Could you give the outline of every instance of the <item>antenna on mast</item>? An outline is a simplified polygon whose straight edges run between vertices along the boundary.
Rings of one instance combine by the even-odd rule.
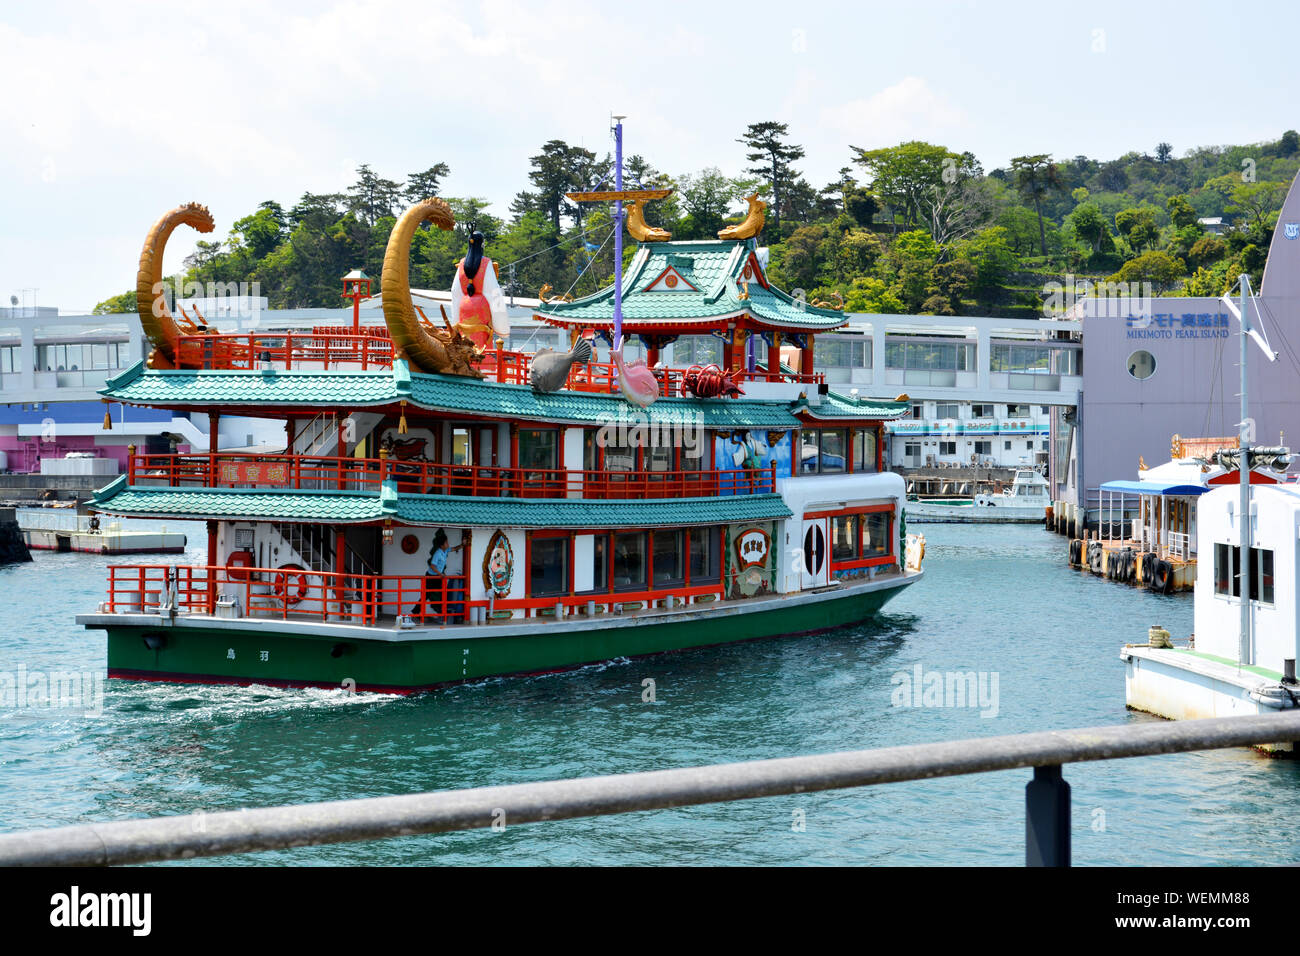
[[[1256,317],[1259,317],[1258,305],[1251,293],[1249,276],[1243,273],[1239,278],[1240,289],[1239,306],[1225,293],[1221,300],[1238,321],[1240,328],[1240,394],[1241,414],[1238,455],[1240,489],[1238,525],[1239,531],[1239,573],[1240,621],[1238,667],[1252,665],[1254,661],[1252,634],[1251,597],[1254,551],[1251,546],[1251,481],[1250,445],[1254,437],[1254,424],[1249,415],[1248,404],[1247,337],[1254,339],[1271,363],[1277,358],[1261,329],[1257,329],[1250,321],[1248,302],[1254,305]]]

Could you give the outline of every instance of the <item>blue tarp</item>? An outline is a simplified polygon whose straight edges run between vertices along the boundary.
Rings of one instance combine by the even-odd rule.
[[[1103,483],[1100,487],[1102,491],[1129,493],[1144,495],[1177,496],[1198,496],[1212,490],[1208,487],[1198,485],[1148,481],[1118,480]]]

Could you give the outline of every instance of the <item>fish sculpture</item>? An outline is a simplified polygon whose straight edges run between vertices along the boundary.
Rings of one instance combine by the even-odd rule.
[[[614,364],[617,370],[620,391],[628,401],[642,408],[649,407],[659,396],[659,384],[653,373],[643,360],[637,360],[629,365],[624,362],[622,351],[622,344],[620,340],[619,346],[612,352]]]
[[[566,353],[560,353],[550,349],[540,349],[533,357],[530,369],[530,382],[534,393],[543,393],[554,392],[563,386],[567,380],[571,369],[576,364],[585,364],[591,360],[592,352],[591,342],[584,338],[578,338],[571,350]]]

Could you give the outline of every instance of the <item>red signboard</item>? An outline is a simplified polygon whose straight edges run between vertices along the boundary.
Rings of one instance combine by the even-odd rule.
[[[221,461],[219,465],[218,484],[284,485],[288,483],[289,475],[289,464],[283,461],[273,462],[241,461]]]

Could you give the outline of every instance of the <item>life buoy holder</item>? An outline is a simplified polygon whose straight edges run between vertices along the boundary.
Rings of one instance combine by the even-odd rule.
[[[306,597],[310,590],[307,571],[299,566],[293,565],[285,565],[278,569],[274,587],[275,596],[290,605],[298,604]],[[290,589],[290,579],[297,577],[297,589]]]
[[[254,556],[251,551],[243,550],[231,552],[227,560],[226,571],[228,577],[232,580],[248,581],[251,576],[251,569],[254,563]]]

